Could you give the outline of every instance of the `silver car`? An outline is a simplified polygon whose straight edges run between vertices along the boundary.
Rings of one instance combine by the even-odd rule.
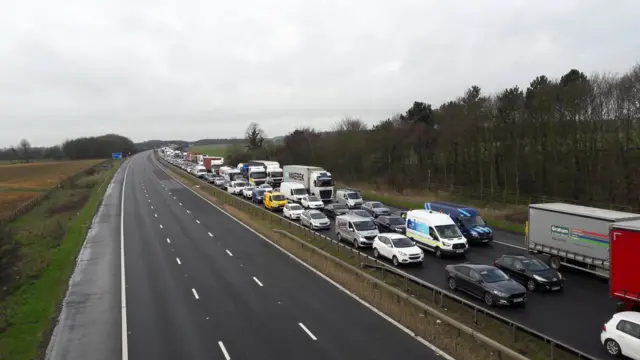
[[[223,177],[216,177],[214,180],[214,185],[219,187],[223,187],[225,185],[226,181]]]
[[[388,208],[382,203],[378,201],[367,201],[369,202],[364,202],[361,207],[361,209],[365,210],[371,215],[375,218],[381,215],[389,215],[390,213],[390,209]]]
[[[301,213],[300,217],[301,225],[308,227],[313,230],[320,229],[328,229],[331,227],[331,223],[329,219],[321,212],[317,210],[308,210]]]

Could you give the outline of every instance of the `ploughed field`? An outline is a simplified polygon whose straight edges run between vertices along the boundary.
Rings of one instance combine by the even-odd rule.
[[[0,165],[0,218],[18,208],[23,204],[38,196],[69,176],[76,174],[102,161],[103,160],[80,160],[76,161],[35,162],[29,163]]]

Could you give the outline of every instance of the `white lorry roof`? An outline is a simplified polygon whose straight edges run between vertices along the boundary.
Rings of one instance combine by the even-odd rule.
[[[631,213],[612,210],[595,208],[583,206],[564,203],[546,203],[544,204],[530,204],[529,207],[531,208],[579,216],[601,219],[614,222],[629,219],[640,219],[640,215]]]
[[[451,219],[449,215],[442,213],[434,211],[426,210],[411,210],[407,212],[407,219],[411,217],[419,219],[423,221],[428,222],[429,225],[434,226],[447,225],[454,224],[453,220]]]

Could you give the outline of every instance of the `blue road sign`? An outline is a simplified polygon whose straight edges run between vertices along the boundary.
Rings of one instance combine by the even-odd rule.
[[[122,153],[120,152],[116,153],[112,153],[112,159],[122,159]]]

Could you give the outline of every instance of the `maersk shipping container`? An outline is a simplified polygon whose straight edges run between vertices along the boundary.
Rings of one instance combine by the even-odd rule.
[[[549,263],[553,268],[558,269],[562,263],[581,267],[593,272],[601,273],[598,269],[610,270],[609,228],[611,224],[619,222],[640,219],[640,215],[636,214],[562,203],[548,203],[546,204],[533,204],[529,205],[528,233],[526,239],[528,250],[550,255]]]

